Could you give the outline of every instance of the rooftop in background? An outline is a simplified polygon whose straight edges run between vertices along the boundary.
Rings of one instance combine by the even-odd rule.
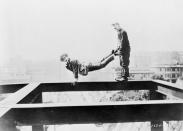
[[[167,65],[169,64],[159,65],[160,64],[151,66],[152,67],[183,67],[183,64],[179,65],[181,64],[171,64]]]

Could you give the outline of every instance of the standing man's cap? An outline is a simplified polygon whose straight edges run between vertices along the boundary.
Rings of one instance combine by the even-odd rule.
[[[117,22],[111,25],[115,28],[114,29],[119,31],[123,29],[121,28],[119,23]]]
[[[117,22],[112,24],[113,26],[118,25],[120,24]]]

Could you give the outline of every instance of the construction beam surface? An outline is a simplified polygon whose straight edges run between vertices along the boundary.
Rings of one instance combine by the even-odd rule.
[[[151,101],[136,101],[114,102],[110,102],[103,103],[105,102],[93,103],[85,103],[63,104],[59,103],[51,104],[18,104],[11,109],[3,118],[6,119],[12,119],[10,120],[15,121],[20,125],[39,125],[60,124],[64,124],[99,123],[106,123],[129,122],[133,122],[156,121],[160,121],[179,120],[183,120],[183,100],[179,101],[161,100],[153,100]]]
[[[43,92],[48,92],[65,91],[103,91],[120,90],[153,90],[157,89],[154,87],[156,87],[152,81],[145,80],[143,81],[137,81],[119,82],[114,81],[108,82],[110,81],[100,82],[79,82],[74,85],[71,83],[42,83],[41,82],[40,87]]]
[[[10,95],[6,98],[4,100],[0,101],[0,117],[1,117],[6,113],[20,101],[31,92],[38,87],[39,83],[33,83],[29,84],[23,88]]]
[[[165,95],[174,97],[179,99],[183,99],[183,87],[180,87],[173,83],[168,82],[159,80],[155,80],[153,81],[156,86],[157,90],[156,88],[156,91]]]

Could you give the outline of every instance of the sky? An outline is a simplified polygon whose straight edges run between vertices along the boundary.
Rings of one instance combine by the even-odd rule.
[[[4,62],[13,57],[19,57],[28,60],[52,60],[50,59],[59,60],[59,56],[63,53],[67,53],[72,57],[80,59],[84,61],[90,61],[99,60],[111,52],[111,50],[116,48],[117,44],[117,35],[110,24],[117,22],[127,31],[131,46],[132,52],[139,51],[169,51],[173,50],[182,51],[183,47],[183,2],[182,0],[109,0],[15,0],[0,0],[0,55],[1,63]]]

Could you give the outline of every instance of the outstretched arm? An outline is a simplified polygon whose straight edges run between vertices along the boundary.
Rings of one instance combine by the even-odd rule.
[[[103,68],[110,63],[110,62],[114,60],[114,54],[110,54],[109,56],[97,63],[90,63],[88,66],[88,71],[93,71],[98,70]]]
[[[119,46],[116,50],[112,50],[112,52],[101,60],[100,62],[102,62],[113,55],[117,55],[116,54],[119,50],[120,49]]]
[[[73,72],[74,77],[77,82],[78,79],[78,70],[79,62],[76,60],[71,60],[69,59],[66,64],[66,68],[71,71]]]
[[[78,81],[78,75],[79,71],[78,73],[78,68],[79,64],[78,66],[78,61],[73,61],[72,67],[73,67],[74,80],[73,85],[77,85],[76,84]]]

